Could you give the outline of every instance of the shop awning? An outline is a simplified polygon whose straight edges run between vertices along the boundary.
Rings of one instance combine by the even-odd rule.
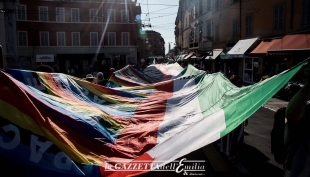
[[[291,51],[295,51],[310,50],[310,34],[292,34],[284,36],[281,40],[280,40],[276,42],[269,48],[268,52],[280,52]]]
[[[183,60],[187,60],[188,59],[194,55],[194,52],[189,53],[187,56],[185,56]]]
[[[222,53],[223,49],[213,49],[213,55],[211,56],[207,56],[206,59],[209,60],[214,60],[215,59]]]
[[[191,59],[200,60],[201,60],[206,56],[199,55],[201,56],[192,56]]]
[[[43,62],[41,63],[46,62],[54,62],[54,54],[40,54],[36,55],[36,62]]]
[[[282,39],[272,39],[274,40],[263,41],[249,54],[267,54],[269,49],[270,49],[270,47],[274,45],[274,44],[279,42]]]
[[[243,57],[246,52],[258,39],[259,38],[250,38],[252,39],[239,40],[235,46],[228,52],[228,55],[233,58],[243,58]]]

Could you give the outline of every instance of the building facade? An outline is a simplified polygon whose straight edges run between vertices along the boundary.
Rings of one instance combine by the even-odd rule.
[[[177,16],[175,33],[176,35],[176,45],[179,52],[178,54],[189,54],[185,58],[188,62],[191,57],[190,56],[196,57],[195,61],[191,61],[193,62],[200,63],[201,66],[205,67],[202,61],[197,60],[197,58],[201,57],[208,54],[212,49],[212,26],[211,19],[212,21],[211,1],[207,0],[180,0],[179,3],[178,15]]]
[[[49,0],[40,0],[34,1],[20,0],[20,4],[16,7],[17,11],[16,15],[17,33],[18,58],[24,58],[30,61],[33,68],[38,64],[43,63],[48,64],[56,68],[61,72],[65,72],[71,67],[93,68],[96,70],[103,70],[102,66],[108,66],[118,69],[128,64],[136,64],[137,60],[138,38],[139,26],[136,20],[137,15],[141,14],[141,8],[136,8],[136,1],[128,0],[78,0],[74,1],[68,0],[55,1]]]
[[[18,3],[18,1],[14,0],[10,1],[1,1],[0,4],[0,18],[1,24],[0,33],[1,35],[0,44],[2,48],[2,58],[0,66],[5,68],[7,67],[16,68],[24,66],[27,67],[27,64],[25,65],[23,64],[28,63],[18,60],[17,52],[16,33],[15,34],[16,28],[16,17],[15,8]]]
[[[308,36],[310,32],[310,0],[272,0],[268,1],[256,0],[246,1],[248,0],[206,0],[202,6],[198,6],[198,11],[207,12],[213,13],[203,18],[202,37],[207,36],[211,36],[213,53],[211,67],[211,71],[215,72],[222,71],[225,75],[230,71],[241,76],[245,82],[251,84],[259,81],[262,76],[267,75],[271,76],[291,67],[301,61],[309,57],[310,49]],[[178,30],[182,30],[183,42],[176,36],[177,43],[181,43],[181,50],[186,52],[190,49],[198,46],[198,51],[200,46],[195,43],[196,39],[200,40],[199,35],[196,36],[197,31],[189,31],[186,27],[193,28],[197,22],[192,14],[196,14],[196,3],[201,3],[198,1],[189,1],[193,3],[191,6],[187,0],[180,0],[180,6],[179,13],[184,15],[182,18],[178,17],[180,22],[178,24],[182,23],[185,27],[181,28],[177,26]],[[207,57],[205,61],[211,61]],[[215,57],[214,53],[220,54]],[[189,33],[190,40],[187,38]],[[215,51],[222,51],[221,53]]]

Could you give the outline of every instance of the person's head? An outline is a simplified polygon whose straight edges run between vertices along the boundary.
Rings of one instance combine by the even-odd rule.
[[[47,65],[39,65],[32,71],[42,72],[53,73],[54,72],[52,67],[51,67]]]
[[[94,79],[93,75],[91,74],[87,74],[85,80],[92,83]]]
[[[104,80],[104,76],[102,72],[98,72],[97,74],[97,78],[99,82],[100,81]]]
[[[194,64],[194,66],[196,69],[200,69],[198,64]]]
[[[236,86],[238,87],[242,87],[243,86],[243,82],[241,78],[237,75],[232,75],[229,79],[231,82],[232,83]]]
[[[310,64],[308,64],[304,66],[304,71],[303,69],[304,73],[304,74],[306,78],[306,82],[310,82]]]

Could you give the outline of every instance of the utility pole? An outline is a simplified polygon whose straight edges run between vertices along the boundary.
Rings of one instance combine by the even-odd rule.
[[[241,20],[242,16],[242,13],[241,15],[242,8],[241,10],[242,6],[242,0],[240,0],[240,2],[239,7],[240,5],[239,10],[240,11],[239,14],[240,12],[239,16],[240,14],[239,18],[240,16],[239,21],[239,39],[241,39],[242,32],[241,31],[241,24],[242,18]]]

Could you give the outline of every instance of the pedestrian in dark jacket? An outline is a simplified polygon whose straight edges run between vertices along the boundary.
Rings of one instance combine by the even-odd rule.
[[[284,140],[286,156],[284,163],[284,167],[285,177],[303,177],[310,176],[310,115],[308,103],[310,98],[310,65],[305,67],[304,72],[306,78],[306,82],[304,86],[291,98],[288,104],[286,111],[286,117],[287,121],[285,129],[285,136]]]

